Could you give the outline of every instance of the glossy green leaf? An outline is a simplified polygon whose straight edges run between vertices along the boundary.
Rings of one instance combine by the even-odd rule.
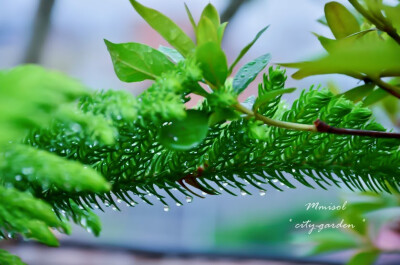
[[[239,94],[244,91],[251,82],[257,77],[258,73],[262,71],[267,65],[269,62],[271,58],[270,54],[269,53],[259,57],[243,66],[238,72],[234,78],[233,83],[233,88],[235,92]]]
[[[205,43],[210,42],[219,43],[218,32],[217,34],[217,29],[213,24],[211,20],[207,17],[203,17],[199,22],[196,33],[197,42],[198,46],[200,46]]]
[[[247,45],[242,49],[238,56],[232,64],[229,69],[229,73],[232,73],[233,69],[242,58],[250,49],[261,36],[269,27],[269,25],[268,25],[257,33],[254,39]]]
[[[146,45],[138,43],[129,43],[115,44],[105,40],[105,41],[113,62],[115,72],[120,80],[126,82],[136,82],[148,79],[154,80],[155,79],[165,72],[172,69],[174,65],[163,53]]]
[[[185,59],[178,51],[172,48],[164,46],[161,46],[157,49],[161,52],[167,56],[174,62],[176,63],[181,61]]]
[[[223,85],[228,75],[227,62],[226,56],[218,44],[214,42],[208,42],[198,47],[196,51],[196,58],[200,65],[200,67],[203,72],[204,78],[211,84],[217,87]]]
[[[363,84],[365,85],[358,86],[349,90],[342,94],[344,97],[355,102],[361,101],[363,99],[370,94],[373,90],[375,86],[376,85],[370,84]]]
[[[327,22],[332,32],[336,39],[341,39],[359,31],[360,31],[360,26],[357,20],[351,12],[346,9],[343,5],[337,2],[330,2],[325,5],[325,14]]]
[[[161,13],[156,10],[146,7],[134,0],[129,0],[135,9],[144,20],[154,29],[170,44],[180,52],[185,57],[189,55],[195,49],[195,45],[189,36],[170,19]]]
[[[257,98],[253,106],[253,111],[257,111],[259,108],[264,106],[274,99],[278,96],[287,93],[291,93],[297,89],[295,88],[289,88],[285,89],[281,89],[269,91],[262,95]]]
[[[372,249],[370,250],[366,250],[359,252],[352,257],[348,262],[347,265],[370,265],[374,264],[379,257],[380,253],[380,251],[376,249]]]
[[[365,98],[363,102],[363,106],[367,107],[368,106],[372,105],[389,96],[390,94],[384,90],[380,88],[377,89],[373,91]]]
[[[182,120],[176,120],[171,122],[164,125],[161,129],[159,140],[165,147],[170,148],[176,150],[188,150],[193,148],[200,144],[204,139],[207,135],[208,130],[209,126],[208,124],[209,118],[207,113],[195,110],[187,110],[187,116]]]

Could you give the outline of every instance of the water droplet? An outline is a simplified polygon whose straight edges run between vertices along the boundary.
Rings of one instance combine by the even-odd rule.
[[[247,194],[247,192],[243,190],[240,191],[242,192],[240,192],[242,196],[246,196]]]
[[[171,209],[170,208],[168,205],[164,205],[164,208],[163,208],[165,212],[167,212]]]
[[[277,179],[273,179],[275,180],[273,180],[271,181],[275,183],[279,181]]]
[[[223,186],[225,187],[229,184],[226,182],[222,183]]]
[[[174,136],[173,139],[175,142],[178,141],[178,137]]]
[[[112,207],[112,210],[117,211],[117,209],[114,205],[114,207]]]
[[[131,206],[135,206],[137,204],[133,201],[131,201],[130,204]]]
[[[117,203],[121,203],[123,201],[121,199],[117,199]]]
[[[180,207],[178,206],[182,206],[182,204],[178,202],[177,201],[176,206]]]
[[[15,178],[16,181],[21,181],[22,180],[22,176],[20,175],[16,175]]]
[[[265,196],[266,195],[266,191],[264,190],[260,190],[259,192],[260,196]]]
[[[22,169],[22,173],[26,175],[34,173],[33,172],[33,168],[29,167],[28,168],[24,168]]]
[[[186,196],[186,201],[187,203],[191,203],[193,199],[191,196]]]

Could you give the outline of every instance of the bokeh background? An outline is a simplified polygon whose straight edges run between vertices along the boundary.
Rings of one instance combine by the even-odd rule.
[[[318,218],[305,210],[305,204],[310,202],[337,203],[339,190],[335,189],[328,190],[299,188],[293,191],[283,186],[284,192],[268,189],[265,196],[260,196],[258,190],[252,190],[253,196],[241,196],[239,192],[237,197],[226,194],[219,196],[208,196],[204,199],[196,199],[179,207],[172,202],[170,210],[165,212],[162,205],[154,198],[149,198],[156,204],[152,206],[142,203],[134,207],[122,206],[123,212],[114,212],[111,208],[99,213],[103,222],[103,232],[97,239],[79,227],[75,228],[72,236],[62,238],[62,246],[76,246],[134,250],[149,253],[158,253],[170,255],[221,255],[234,258],[300,259],[303,247],[290,243],[289,232],[294,227],[288,220],[297,217],[307,219]],[[142,42],[156,48],[160,45],[168,45],[134,11],[128,0],[87,0],[83,1],[63,0],[43,0],[42,10],[38,14],[39,0],[0,0],[0,69],[9,68],[21,63],[34,62],[66,73],[80,80],[92,89],[126,89],[137,95],[149,85],[145,82],[130,84],[119,81],[115,74],[103,38],[116,43],[125,42]],[[242,60],[243,64],[267,52],[272,53],[272,63],[297,61],[311,58],[324,52],[312,32],[330,36],[330,31],[316,20],[323,16],[323,6],[328,1],[316,0],[186,0],[195,18],[199,18],[203,7],[210,2],[230,19],[223,45],[230,62],[262,27],[272,25]],[[90,252],[84,263],[66,250],[55,255],[56,263],[48,263],[51,256],[43,257],[41,250],[30,247],[22,249],[17,248],[13,251],[27,261],[40,262],[36,264],[104,264],[106,258],[97,252]],[[148,6],[156,8],[172,18],[193,37],[191,26],[187,18],[183,0],[147,0],[141,2]],[[330,75],[309,78],[299,81],[288,78],[287,87],[299,87],[297,92],[312,85],[330,86],[337,85],[343,90],[357,86],[357,81],[341,76]],[[113,255],[114,264],[141,264],[131,260],[126,262],[117,254]],[[35,29],[35,25],[46,25],[46,8],[52,7],[47,32],[45,27]],[[334,256],[321,259],[332,262],[338,262],[344,258]],[[256,92],[255,85],[245,92],[242,99]],[[298,93],[284,97],[290,105]],[[170,264],[181,264],[176,260]],[[289,75],[294,71],[288,70]]]

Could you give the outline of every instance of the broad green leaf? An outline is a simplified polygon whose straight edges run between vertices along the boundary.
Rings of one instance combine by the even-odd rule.
[[[217,43],[219,44],[219,40],[218,36],[217,29],[213,24],[211,20],[207,17],[202,17],[202,18],[199,22],[196,33],[197,42],[198,46],[200,46],[208,42],[212,42]]]
[[[200,144],[204,139],[207,135],[208,130],[209,126],[208,124],[209,118],[207,113],[195,110],[187,110],[187,116],[182,120],[176,120],[171,122],[164,125],[161,129],[159,140],[165,147],[170,148],[176,150],[188,150],[193,148]]]
[[[173,68],[174,64],[161,52],[146,45],[138,43],[129,43],[115,44],[105,40],[108,49],[111,56],[116,74],[121,81],[128,82],[136,82],[148,79],[154,80],[163,73]]]
[[[370,84],[365,84],[351,89],[342,94],[344,97],[355,102],[361,101],[363,99],[370,94],[373,90],[375,86],[376,85]]]
[[[197,26],[195,22],[192,14],[186,3],[184,3],[185,9],[187,13],[189,19],[192,25],[194,32],[198,31],[197,30]]]
[[[206,17],[211,21],[215,28],[217,30],[220,25],[220,18],[218,12],[214,6],[210,3],[204,8],[204,9],[200,18],[200,22],[204,17]]]
[[[0,249],[0,264],[5,265],[27,265],[18,257],[13,255],[6,251],[2,249]]]
[[[308,76],[314,75],[338,73],[341,74],[353,75],[355,73],[363,73],[369,76],[379,76],[389,72],[395,74],[400,74],[400,46],[392,40],[388,39],[384,41],[380,40],[365,40],[361,39],[348,45],[340,45],[340,48],[336,48],[327,55],[314,61],[297,63],[282,64],[282,65],[300,69],[292,77],[296,79],[301,79]]]
[[[161,52],[167,56],[173,61],[176,63],[181,61],[184,60],[184,57],[176,50],[172,48],[164,46],[161,46],[157,49]]]
[[[238,56],[232,64],[229,69],[229,74],[232,73],[233,69],[241,59],[250,49],[261,36],[268,28],[270,26],[268,25],[257,33],[254,39],[247,45],[242,49]]]
[[[196,51],[196,59],[199,63],[205,79],[211,84],[217,87],[223,85],[228,75],[227,62],[226,56],[218,44],[213,42],[208,42],[198,47]]]
[[[350,259],[346,265],[370,265],[374,264],[377,259],[379,258],[380,252],[379,250],[375,249],[369,249],[371,250],[366,250],[359,252]]]
[[[295,88],[290,88],[286,89],[282,89],[274,90],[267,92],[261,96],[258,97],[255,102],[253,106],[253,111],[257,111],[259,108],[264,106],[274,99],[278,96],[287,93],[291,93],[297,89]]]
[[[239,94],[244,91],[251,82],[257,77],[258,73],[264,69],[267,65],[269,62],[271,58],[270,54],[269,53],[259,57],[243,66],[238,72],[234,78],[233,83],[233,88],[236,93]]]
[[[170,44],[180,52],[185,57],[189,55],[195,48],[195,44],[185,32],[180,28],[170,19],[161,13],[156,10],[146,7],[134,0],[129,0],[135,9],[144,20],[154,29]]]
[[[363,102],[363,106],[367,107],[368,106],[372,105],[385,98],[389,96],[390,94],[384,90],[380,88],[377,89],[373,91],[365,98]]]
[[[353,14],[349,11],[341,4],[337,2],[330,2],[325,5],[325,16],[328,24],[332,32],[336,39],[342,39],[356,32],[360,31],[360,26],[357,21]]]

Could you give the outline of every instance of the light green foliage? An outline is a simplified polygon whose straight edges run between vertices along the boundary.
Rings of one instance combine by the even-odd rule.
[[[111,206],[118,211],[119,207],[114,198],[133,206],[140,200],[153,204],[147,195],[153,194],[166,206],[165,195],[182,204],[181,199],[192,200],[190,186],[210,194],[220,194],[220,190],[232,194],[251,194],[245,187],[250,184],[264,194],[267,188],[295,188],[298,184],[310,187],[346,186],[353,190],[370,190],[378,192],[391,192],[400,190],[397,177],[400,173],[399,140],[323,133],[314,131],[313,122],[320,119],[334,127],[364,130],[386,131],[381,125],[371,120],[371,111],[364,106],[386,97],[373,86],[367,85],[340,96],[320,87],[302,91],[298,99],[288,109],[281,100],[283,94],[293,92],[294,88],[285,88],[286,75],[284,69],[270,67],[258,88],[258,95],[242,105],[238,101],[238,97],[268,64],[271,55],[266,54],[246,64],[233,79],[229,77],[231,70],[267,28],[262,29],[252,42],[244,48],[230,68],[221,43],[226,24],[222,24],[215,8],[210,4],[205,8],[197,25],[187,8],[197,39],[196,44],[172,21],[161,13],[131,0],[132,5],[139,14],[176,49],[164,47],[157,50],[143,44],[133,43],[116,44],[106,41],[117,76],[123,82],[134,82],[149,79],[154,81],[150,87],[137,97],[122,91],[101,91],[89,93],[77,83],[57,74],[49,73],[38,67],[28,66],[0,73],[0,106],[10,113],[0,118],[0,140],[3,145],[0,154],[0,231],[18,233],[51,245],[59,244],[48,227],[69,233],[67,222],[71,220],[98,236],[101,228],[100,222],[91,209]],[[342,73],[359,76],[368,83],[379,77],[399,73],[399,45],[391,38],[374,30],[360,34],[351,14],[339,4],[331,3],[326,7],[327,22],[338,40],[321,39],[330,50],[326,56],[315,61],[295,64],[301,68],[295,77],[326,73]],[[194,93],[204,98],[196,108],[187,111],[186,104]],[[373,260],[376,252],[362,252],[355,260]],[[331,250],[331,240],[321,240],[320,251]],[[343,237],[337,236],[341,248],[355,245]],[[372,1],[367,1],[369,10],[376,12],[377,8]],[[363,234],[367,229],[360,225],[356,233]],[[274,127],[278,123],[295,127]],[[9,256],[0,251],[0,260]],[[311,130],[296,130],[303,125]],[[15,135],[14,142],[7,143]]]
[[[3,70],[0,74],[0,114],[0,143],[23,136],[29,128],[46,125],[57,111],[61,103],[71,102],[77,98],[86,94],[87,92],[81,84],[57,72],[49,72],[39,67],[32,65],[27,65],[8,70]]]
[[[0,250],[0,263],[4,265],[25,265],[25,263],[23,263],[19,257],[12,255],[6,251],[1,249]]]
[[[1,229],[0,234],[3,238],[11,237],[16,233],[20,233],[26,237],[35,239],[43,243],[53,246],[57,246],[58,244],[57,240],[48,227],[56,228],[68,233],[69,229],[67,225],[57,218],[51,207],[41,200],[35,198],[28,193],[18,191],[12,188],[0,187],[0,195],[1,199],[0,212],[0,225]]]

